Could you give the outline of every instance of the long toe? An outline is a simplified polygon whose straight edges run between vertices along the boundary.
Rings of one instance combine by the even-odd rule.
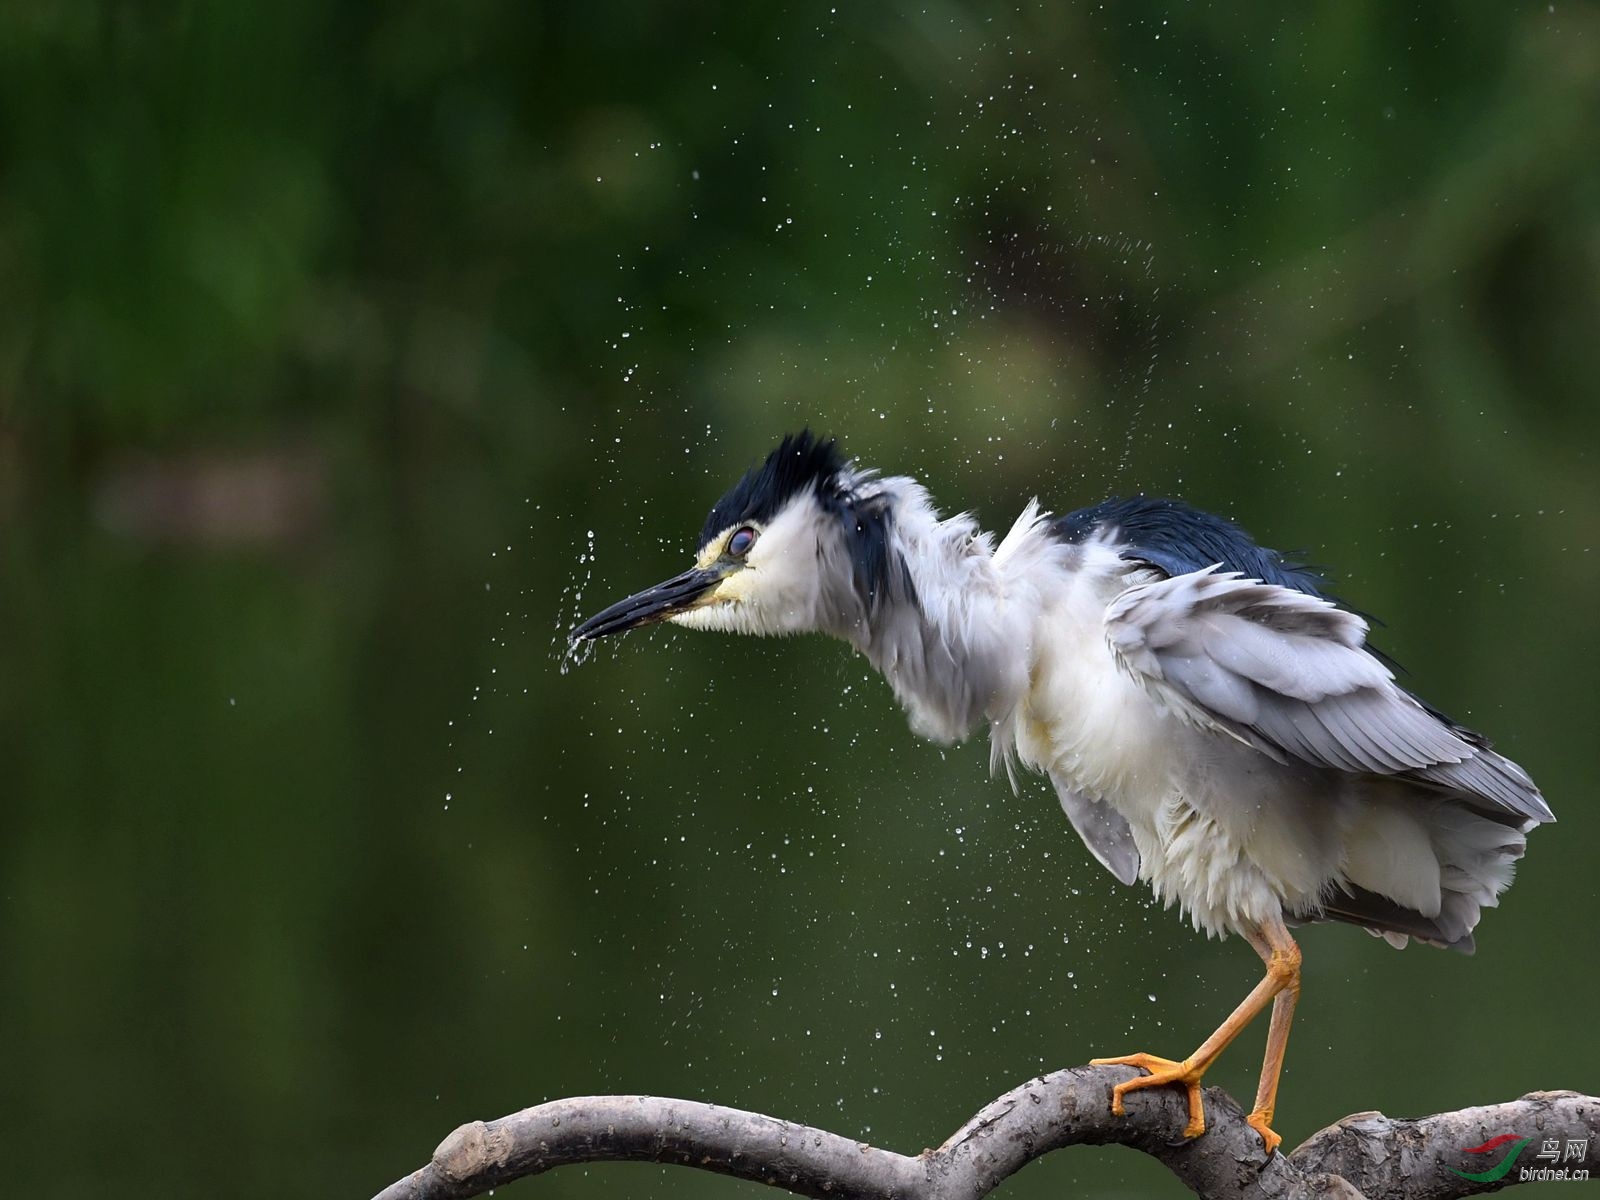
[[[1152,1071],[1182,1066],[1179,1062],[1144,1052],[1138,1052],[1122,1056],[1095,1058],[1090,1060],[1090,1065],[1123,1065],[1137,1067]]]
[[[1263,1140],[1266,1152],[1270,1156],[1275,1152],[1281,1143],[1282,1137],[1270,1128],[1271,1114],[1259,1111],[1251,1113],[1247,1118],[1247,1123],[1259,1133]]]
[[[1112,1112],[1117,1115],[1125,1115],[1124,1097],[1129,1092],[1145,1088],[1170,1085],[1182,1086],[1186,1091],[1189,1117],[1182,1135],[1187,1138],[1197,1137],[1206,1130],[1200,1081],[1203,1072],[1187,1061],[1179,1062],[1143,1052],[1119,1057],[1092,1059],[1090,1065],[1117,1065],[1138,1067],[1150,1073],[1115,1085],[1112,1092]]]

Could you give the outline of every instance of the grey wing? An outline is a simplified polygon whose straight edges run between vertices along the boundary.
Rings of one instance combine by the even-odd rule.
[[[1162,702],[1191,720],[1236,737],[1281,762],[1295,761],[1346,772],[1401,776],[1451,791],[1476,807],[1531,823],[1554,820],[1540,793],[1520,767],[1490,750],[1481,738],[1450,723],[1396,684],[1390,670],[1365,647],[1366,622],[1322,598],[1213,567],[1132,587],[1115,597],[1104,615],[1107,638],[1118,659]]]
[[[1052,773],[1051,779],[1067,817],[1091,853],[1123,884],[1133,884],[1137,880],[1141,863],[1141,858],[1126,819],[1108,804],[1083,795]]]

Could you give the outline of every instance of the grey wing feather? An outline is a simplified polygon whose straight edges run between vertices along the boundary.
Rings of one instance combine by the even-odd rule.
[[[1051,779],[1067,817],[1089,850],[1120,882],[1131,885],[1137,880],[1141,863],[1141,858],[1127,821],[1108,804],[1095,800],[1072,788],[1053,773]]]
[[[1490,750],[1482,738],[1452,724],[1394,683],[1392,672],[1365,647],[1366,622],[1326,599],[1213,568],[1130,587],[1111,602],[1104,617],[1108,642],[1123,664],[1162,701],[1187,718],[1240,739],[1280,762],[1298,761],[1339,771],[1401,776],[1457,792],[1470,803],[1532,822],[1554,820],[1540,793],[1520,767]]]

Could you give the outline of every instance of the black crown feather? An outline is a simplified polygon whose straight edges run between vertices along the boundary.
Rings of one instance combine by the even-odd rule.
[[[834,439],[821,439],[804,429],[799,433],[786,436],[761,465],[753,467],[713,506],[702,528],[698,548],[703,549],[714,537],[731,526],[749,522],[766,523],[796,497],[811,488],[825,497],[830,495],[846,462]]]

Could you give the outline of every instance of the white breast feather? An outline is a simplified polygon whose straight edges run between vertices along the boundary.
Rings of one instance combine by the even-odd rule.
[[[1083,795],[1105,802],[1127,821],[1141,857],[1141,875],[1167,905],[1179,904],[1198,928],[1217,934],[1266,919],[1284,904],[1310,906],[1339,870],[1339,839],[1332,835],[1333,812],[1309,812],[1277,795],[1283,783],[1272,760],[1197,715],[1162,701],[1125,665],[1106,637],[1106,610],[1138,577],[1108,549],[1089,544],[1070,570],[1058,569],[1034,630],[1029,690],[1008,733],[1022,762],[1053,773]]]

